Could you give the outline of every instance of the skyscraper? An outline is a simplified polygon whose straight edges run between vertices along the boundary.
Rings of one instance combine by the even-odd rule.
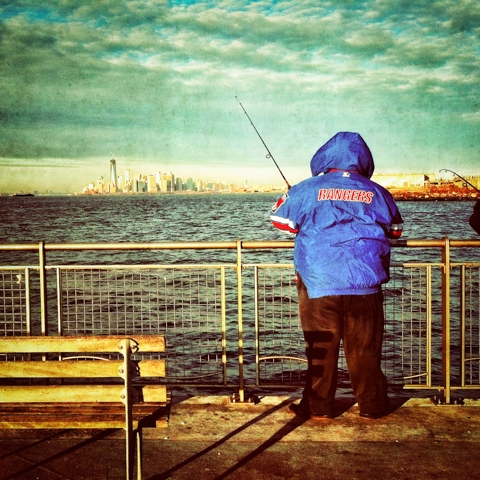
[[[116,160],[111,158],[110,163],[110,182],[112,186],[113,184],[113,193],[117,193],[117,183],[116,164]]]
[[[191,177],[190,176],[187,180],[186,185],[186,189],[192,191],[196,191],[196,188],[195,183]]]
[[[152,193],[157,192],[157,186],[156,179],[155,175],[148,175],[147,178],[147,192]]]
[[[177,177],[175,181],[175,190],[178,191],[182,191],[184,185],[182,179],[179,177]]]
[[[171,171],[162,175],[160,186],[161,186],[161,191],[164,192],[173,192],[175,189],[175,180],[174,176]]]
[[[139,191],[139,184],[141,179],[141,175],[140,173],[136,173],[134,176],[133,182],[133,186],[132,190],[134,193],[138,193]]]
[[[105,192],[105,184],[104,180],[102,176],[99,176],[97,180],[97,192],[101,194],[104,194]]]

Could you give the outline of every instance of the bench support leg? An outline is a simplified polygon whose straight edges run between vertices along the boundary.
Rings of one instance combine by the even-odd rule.
[[[126,430],[126,480],[133,480],[134,476],[134,463],[135,445],[134,440],[135,440],[132,436],[133,431]]]
[[[142,430],[143,429],[139,428],[136,432],[137,442],[137,480],[142,480]]]

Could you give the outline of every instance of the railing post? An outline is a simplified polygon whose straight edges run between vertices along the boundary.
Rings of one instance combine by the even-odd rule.
[[[465,343],[466,313],[465,314],[466,296],[466,266],[461,264],[460,273],[460,328],[459,332],[460,338],[460,346],[461,350],[460,355],[460,385],[463,389],[465,386]]]
[[[30,336],[32,332],[31,306],[31,290],[30,273],[30,269],[27,267],[25,270],[25,279],[26,313],[26,336]],[[31,353],[27,353],[27,360],[30,361],[31,359]],[[32,379],[27,380],[29,385],[32,385]]]
[[[450,342],[451,338],[450,323],[450,271],[451,267],[450,262],[450,240],[445,237],[442,252],[443,273],[442,276],[442,381],[444,390],[443,394],[445,403],[450,405],[451,401],[451,367]]]
[[[58,332],[58,336],[62,336],[62,313],[63,309],[62,292],[63,286],[62,284],[61,269],[59,268],[56,269],[57,279],[57,310],[58,328],[57,326]]]
[[[238,324],[239,346],[239,402],[245,402],[244,381],[243,348],[243,320],[242,316],[243,312],[242,275],[242,251],[241,253],[242,244],[241,240],[237,240],[237,284],[238,306]]]
[[[26,309],[26,332],[27,336],[31,335],[32,328],[31,313],[31,294],[30,273],[30,269],[26,267],[25,271],[25,275]],[[30,359],[30,353],[28,357]]]
[[[432,322],[432,267],[427,265],[427,331],[427,383],[428,387],[432,387],[432,331],[433,327]]]
[[[254,292],[255,314],[255,360],[256,382],[257,387],[260,382],[259,359],[259,299],[259,295],[258,290],[259,286],[258,269],[257,264],[254,268]]]
[[[126,338],[120,341],[118,345],[119,352],[123,357],[123,365],[119,370],[119,374],[124,380],[124,390],[120,396],[120,400],[125,406],[125,420],[126,442],[126,476],[127,480],[133,480],[133,471],[134,451],[133,424],[132,401],[132,371],[131,364],[132,344],[130,339]]]
[[[41,335],[46,337],[47,333],[47,299],[46,266],[45,244],[42,240],[39,244],[39,264],[40,286],[41,317]]]

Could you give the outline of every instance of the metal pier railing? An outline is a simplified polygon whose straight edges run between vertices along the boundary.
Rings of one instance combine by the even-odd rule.
[[[290,261],[294,241],[273,242],[239,241],[234,242],[119,244],[58,244],[0,245],[0,335],[50,335],[164,334],[166,338],[167,383],[173,385],[220,386],[238,389],[240,401],[245,400],[245,388],[283,388],[303,385],[306,368],[303,334],[299,325],[297,298],[293,267]],[[399,388],[440,390],[448,404],[455,389],[480,390],[480,264],[477,257],[480,240],[444,240],[403,240],[395,244],[390,282],[383,289],[386,322],[383,355],[383,367],[391,385]],[[349,385],[348,372],[342,354],[338,376],[342,384]],[[400,261],[403,253],[415,253],[409,260]]]

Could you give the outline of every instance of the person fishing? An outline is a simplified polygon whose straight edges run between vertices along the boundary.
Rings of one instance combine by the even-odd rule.
[[[353,391],[360,408],[360,417],[375,419],[389,413],[387,382],[381,368],[381,354],[384,326],[382,284],[389,281],[390,240],[398,239],[402,233],[403,219],[392,196],[387,190],[370,180],[374,170],[374,161],[369,148],[359,133],[339,132],[316,152],[310,163],[312,176],[289,189],[273,206],[269,217],[276,228],[295,234],[294,263],[296,274],[300,319],[305,339],[308,364],[305,386],[300,404],[290,404],[289,408],[295,415],[320,419],[334,417],[333,404],[337,383],[339,345],[342,340]]]
[[[480,200],[477,200],[472,214],[469,218],[469,224],[476,233],[480,235]],[[440,172],[444,171],[451,172],[470,186],[478,193],[480,193],[480,190],[477,188],[464,178],[455,172],[451,170],[447,169],[441,169]]]
[[[469,224],[476,233],[480,235],[480,200],[477,200],[477,201],[474,206],[473,214],[470,216],[469,220]]]

